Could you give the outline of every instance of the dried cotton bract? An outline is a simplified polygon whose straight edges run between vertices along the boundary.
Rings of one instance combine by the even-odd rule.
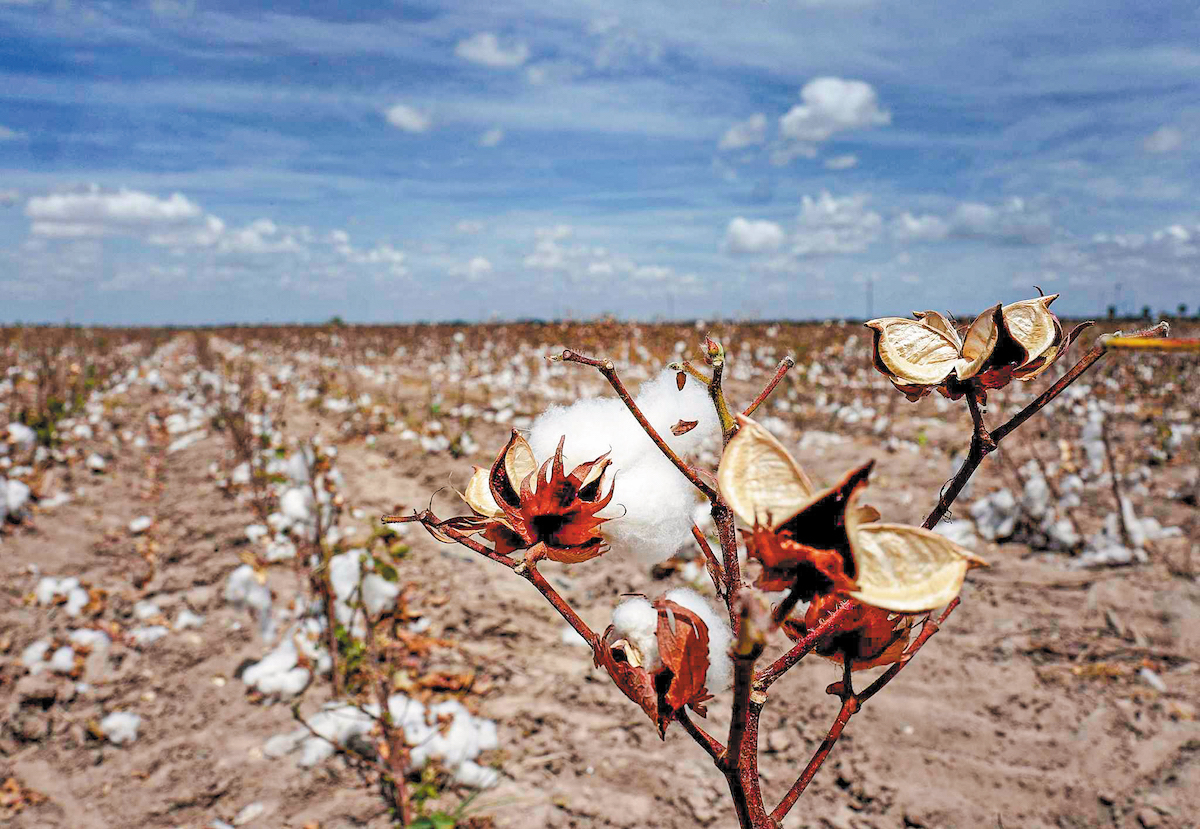
[[[687,590],[674,590],[652,603],[641,597],[629,598],[614,609],[612,621],[595,653],[596,664],[604,667],[620,690],[641,707],[663,736],[667,726],[679,710],[687,706],[704,716],[706,701],[712,698],[712,690],[722,690],[728,685],[731,668],[729,649],[730,629],[699,595]]]
[[[612,499],[612,488],[605,496],[602,491],[602,476],[609,462],[605,455],[581,464],[567,474],[563,462],[564,435],[551,459],[538,466],[528,442],[516,430],[490,469],[476,469],[462,497],[479,518],[461,520],[464,529],[474,532],[482,531],[497,552],[506,555],[517,550],[538,547],[551,560],[567,563],[583,562],[602,554],[608,549],[599,529],[606,519],[596,516]]]
[[[1079,326],[1067,336],[1049,306],[1059,295],[1053,294],[1002,306],[998,304],[981,314],[960,334],[951,321],[936,311],[914,312],[915,319],[888,317],[871,320],[865,324],[874,331],[874,365],[913,402],[936,388],[950,399],[958,399],[972,387],[981,399],[988,389],[1002,388],[1013,379],[1028,381],[1045,371],[1067,348],[1084,326]]]
[[[651,441],[621,400],[611,396],[581,400],[568,407],[554,406],[537,418],[531,426],[528,440],[537,457],[547,456],[565,435],[564,458],[567,465],[582,463],[606,453],[611,462],[604,475],[604,489],[612,488],[612,501],[598,516],[611,520],[603,526],[602,534],[614,552],[631,555],[648,565],[665,560],[691,540],[691,513],[698,501],[694,487]],[[635,403],[665,442],[681,457],[694,456],[706,443],[719,447],[720,427],[705,385],[688,376],[682,389],[678,388],[676,372],[664,371],[640,387]],[[680,435],[670,431],[680,422],[697,424]]]
[[[899,524],[877,523],[878,511],[855,503],[858,490],[865,486],[872,463],[851,471],[839,485],[818,493],[801,467],[772,435],[751,419],[739,416],[740,429],[727,446],[717,475],[721,493],[740,520],[753,529],[747,532],[747,554],[764,565],[756,586],[766,590],[794,589],[802,600],[830,593],[845,594],[877,608],[908,613],[927,611],[948,603],[958,593],[968,568],[982,561],[931,530]]]

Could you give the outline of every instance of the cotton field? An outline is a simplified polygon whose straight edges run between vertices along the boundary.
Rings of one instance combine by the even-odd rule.
[[[398,751],[424,814],[456,814],[459,826],[732,826],[720,785],[697,748],[676,732],[660,743],[540,596],[487,560],[381,517],[431,508],[443,517],[467,513],[463,493],[476,467],[489,468],[516,429],[541,464],[562,444],[567,467],[607,456],[613,496],[604,513],[613,549],[593,563],[547,565],[546,575],[594,629],[615,623],[633,639],[645,633],[644,598],[668,591],[708,613],[712,591],[693,532],[716,535],[691,486],[652,445],[596,370],[549,359],[567,349],[610,360],[651,422],[703,470],[716,471],[722,438],[703,386],[680,370],[710,334],[725,346],[727,395],[744,408],[790,355],[796,364],[755,416],[825,487],[848,468],[874,459],[870,503],[895,520],[920,523],[966,454],[972,428],[967,408],[936,393],[910,404],[873,365],[871,332],[857,324],[597,323],[170,330],[0,329],[0,559],[3,567],[0,774],[21,797],[0,798],[0,814],[21,826],[338,827],[391,825],[378,779]],[[845,743],[810,790],[815,818],[796,812],[787,826],[869,827],[991,825],[1017,792],[1033,791],[1020,825],[1190,826],[1200,691],[1200,362],[1181,354],[1109,355],[987,460],[938,531],[991,563],[968,577],[963,608]],[[790,700],[762,720],[762,779],[785,786],[823,735],[833,703],[822,692],[840,673],[831,663],[806,664],[777,687]],[[1037,382],[990,391],[984,416],[998,422],[1031,400],[1071,363],[1069,358]],[[1073,348],[1080,353],[1116,322],[1088,331]],[[727,628],[712,657],[728,675]]]

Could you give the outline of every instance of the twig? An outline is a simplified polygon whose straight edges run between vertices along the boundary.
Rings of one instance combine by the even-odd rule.
[[[920,633],[897,662],[892,664],[887,670],[862,692],[858,694],[859,702],[864,702],[874,695],[891,681],[936,632],[960,603],[960,598],[956,597],[946,607],[936,621],[927,618],[923,625]]]
[[[697,525],[693,524],[692,533],[705,558],[707,570],[715,588],[718,599],[724,602],[726,589],[725,578],[720,562],[716,558],[706,538]]]
[[[849,612],[852,602],[846,601],[840,604],[802,639],[798,642],[786,653],[765,669],[759,672],[754,681],[754,690],[764,692],[785,673],[802,660],[815,646],[820,639]]]
[[[670,448],[646,418],[634,401],[620,379],[611,360],[599,360],[581,355],[567,348],[560,356],[553,356],[549,359],[577,363],[595,368],[603,375],[647,434],[659,449],[693,485],[698,489],[710,500],[717,499],[717,493],[713,487],[708,484]]]
[[[729,409],[722,388],[724,361],[724,352],[720,345],[714,342],[714,353],[708,357],[708,362],[714,371],[708,386],[708,392],[718,416],[722,431],[723,446],[727,445],[729,441],[737,431],[738,426]]]
[[[1101,438],[1105,451],[1110,473],[1111,488],[1115,502],[1119,528],[1122,544],[1129,549],[1133,549],[1132,536],[1126,521],[1124,504],[1120,488],[1119,475],[1111,443],[1111,436],[1108,424],[1108,418],[1101,416]]]
[[[681,708],[676,713],[676,719],[684,729],[709,755],[716,764],[720,762],[726,751],[726,747],[710,735],[694,722],[687,713],[685,709]]]
[[[398,515],[386,515],[381,518],[381,523],[386,524],[411,523],[420,523],[436,538],[439,534],[447,536],[456,542],[494,561],[512,569],[517,568],[517,562],[489,548],[453,527],[447,526],[445,522],[441,521],[428,509],[408,516]]]
[[[599,645],[599,638],[578,615],[536,568],[536,564],[523,562],[513,569],[532,584],[586,642],[595,652]]]
[[[734,601],[737,592],[742,586],[736,534],[732,512],[720,497],[712,502],[711,514],[717,529],[723,556],[723,569],[725,581],[724,599],[729,612],[731,627],[736,638],[739,631],[740,619],[734,608]]]
[[[941,497],[938,504],[926,519],[923,525],[926,529],[932,529],[940,522],[986,455],[1001,441],[1060,394],[1107,352],[1103,339],[1090,350],[1065,374],[1044,392],[1005,423],[989,434],[990,448],[986,448],[977,427],[967,457]],[[1138,338],[1164,336],[1170,327],[1164,322],[1143,331],[1136,332],[1130,337]],[[968,393],[967,398],[974,420],[979,415],[978,408],[974,402],[972,393]]]
[[[795,360],[788,354],[780,363],[776,370],[774,375],[766,386],[749,406],[743,411],[743,415],[748,416],[752,415],[773,391],[790,369],[795,366]]]
[[[842,700],[842,706],[826,737],[804,770],[775,809],[771,812],[770,818],[776,825],[780,824],[799,798],[829,755],[851,717],[859,708],[859,698],[854,694],[851,682],[851,660],[845,659],[842,682],[830,687],[829,691],[837,693]]]

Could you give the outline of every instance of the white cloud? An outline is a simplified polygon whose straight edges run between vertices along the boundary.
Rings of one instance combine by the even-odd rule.
[[[465,234],[474,234],[483,231],[483,224],[477,221],[464,219],[459,221],[455,227],[457,232]]]
[[[781,247],[785,239],[783,228],[776,223],[766,220],[749,220],[743,217],[737,217],[729,222],[725,238],[725,248],[733,253],[757,254],[776,250]]]
[[[19,132],[0,124],[0,141],[15,141],[26,137],[26,133]]]
[[[926,214],[918,217],[907,211],[892,220],[891,225],[891,231],[894,238],[901,241],[938,241],[946,238],[950,232],[950,226],[946,221],[936,216]]]
[[[800,92],[803,103],[795,106],[780,119],[780,129],[783,135],[795,141],[815,143],[823,142],[839,132],[890,124],[891,114],[880,108],[877,95],[873,87],[865,82],[834,77],[819,77],[806,84]]]
[[[719,150],[733,150],[764,143],[766,137],[767,119],[763,113],[756,113],[744,121],[736,123],[727,130],[720,140],[718,146]]]
[[[823,165],[830,170],[838,171],[850,169],[858,165],[858,156],[851,154],[843,155],[827,158]]]
[[[771,163],[776,166],[786,166],[798,157],[802,157],[811,159],[816,157],[817,149],[813,145],[801,142],[782,142],[772,148],[770,159]]]
[[[115,234],[137,235],[160,228],[183,225],[201,219],[204,213],[199,206],[178,192],[164,199],[145,192],[130,190],[106,191],[93,184],[88,190],[31,197],[24,212],[32,221],[31,232],[36,235],[58,237],[102,236]]]
[[[803,197],[797,229],[792,240],[792,253],[797,256],[803,256],[860,253],[879,238],[883,223],[880,215],[866,208],[868,200],[866,194],[838,198],[825,191],[815,199],[807,195]]]
[[[523,42],[517,42],[507,49],[503,47],[493,32],[480,32],[457,43],[454,51],[458,57],[479,64],[494,68],[515,68],[524,64],[530,56],[529,48]]]
[[[952,235],[963,238],[990,239],[1011,244],[1042,244],[1050,241],[1057,233],[1052,219],[1048,213],[1032,210],[1023,198],[1013,197],[998,207],[978,202],[964,202],[959,205],[949,219]]]
[[[495,269],[492,264],[486,257],[476,256],[463,265],[455,265],[450,268],[451,275],[465,278],[469,281],[480,281],[491,275]]]
[[[1146,152],[1154,154],[1165,154],[1174,152],[1182,147],[1184,140],[1184,134],[1179,128],[1169,125],[1164,125],[1143,140],[1143,148]]]
[[[432,124],[429,116],[405,104],[397,103],[387,109],[385,114],[388,122],[392,125],[402,130],[413,133],[422,133],[428,130]]]
[[[505,131],[501,128],[497,127],[488,130],[481,135],[478,141],[479,146],[488,148],[497,146],[505,139]]]

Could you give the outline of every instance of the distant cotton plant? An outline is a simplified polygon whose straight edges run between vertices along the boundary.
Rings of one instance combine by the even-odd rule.
[[[987,391],[1039,376],[1064,355],[1082,327],[1067,334],[1049,309],[1053,296],[991,308],[961,332],[937,312],[872,320],[874,366],[912,401],[936,389],[951,400],[966,399],[974,427],[967,456],[922,527],[886,522],[863,498],[875,462],[859,463],[830,486],[818,486],[767,426],[783,431],[777,418],[758,423],[750,417],[795,364],[786,356],[758,397],[740,414],[730,410],[722,387],[727,355],[720,343],[705,337],[700,350],[707,372],[684,359],[646,381],[635,396],[627,390],[613,362],[565,350],[550,360],[596,368],[617,395],[552,406],[533,420],[527,434],[515,429],[489,466],[476,468],[461,494],[471,514],[441,519],[430,511],[384,518],[385,523],[419,522],[440,542],[459,544],[509,569],[531,583],[561,615],[622,693],[642,709],[661,735],[675,722],[708,753],[726,781],[742,829],[778,829],[856,712],[903,668],[955,610],[968,571],[985,563],[950,537],[966,540],[975,534],[932,532],[982,461],[1001,439],[1042,408],[1119,341],[1102,341],[1047,392],[994,431],[987,428],[982,413]],[[775,809],[767,810],[757,769],[759,719],[773,683],[812,652],[841,665],[842,679],[827,688],[842,704],[827,738]],[[600,634],[591,629],[539,571],[546,561],[603,568],[605,555],[628,554],[649,565],[669,558],[692,540],[699,546],[720,610],[692,589],[675,588],[658,597],[628,596],[614,602],[610,625]],[[703,717],[718,694],[731,693],[729,737],[724,744],[699,726],[688,711]],[[766,667],[756,667],[772,630],[781,629],[795,644]],[[876,411],[857,402],[830,410],[847,426],[874,419]],[[697,505],[702,503],[720,542],[719,559],[700,527]],[[716,474],[697,465],[708,447],[722,449]],[[855,689],[855,673],[872,667],[886,670],[864,688]],[[996,518],[977,517],[985,534],[1007,519],[990,507]],[[737,522],[748,559],[749,582],[742,575]],[[773,352],[757,353],[743,345],[746,360],[764,362]],[[822,446],[846,442],[837,433],[821,432]],[[1121,526],[1144,534],[1145,524],[1130,516]],[[1160,325],[1140,334],[1143,339],[1165,333]]]

